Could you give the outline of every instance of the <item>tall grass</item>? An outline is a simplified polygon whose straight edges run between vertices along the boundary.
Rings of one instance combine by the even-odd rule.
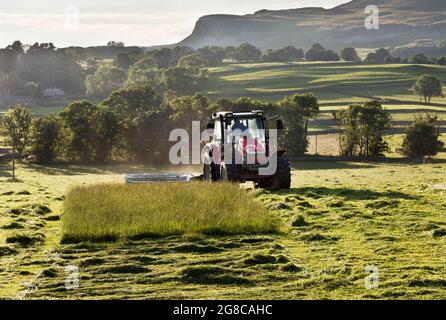
[[[271,217],[267,209],[247,192],[232,184],[210,184],[197,182],[188,184],[180,183],[154,184],[146,185],[101,184],[84,187],[78,187],[69,192],[64,203],[64,213],[62,217],[64,240],[88,240],[145,236],[165,236],[189,233],[218,234],[265,233],[275,232],[279,229],[276,220]]]

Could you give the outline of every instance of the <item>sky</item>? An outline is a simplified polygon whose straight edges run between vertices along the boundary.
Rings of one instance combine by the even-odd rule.
[[[25,44],[31,44],[35,42],[52,42],[58,47],[64,47],[73,45],[84,46],[104,45],[111,40],[123,42],[127,45],[150,46],[177,43],[192,33],[195,24],[199,17],[209,14],[249,14],[262,9],[287,9],[312,6],[330,8],[350,1],[348,0],[196,0],[144,0],[37,0],[0,0],[0,47],[4,47],[16,40],[20,40]]]

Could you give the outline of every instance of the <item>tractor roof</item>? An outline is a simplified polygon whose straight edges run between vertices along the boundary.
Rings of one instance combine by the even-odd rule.
[[[261,110],[252,110],[254,111],[236,112],[226,111],[214,113],[213,115],[213,119],[216,119],[221,117],[226,118],[235,118],[239,117],[242,118],[256,116],[264,116],[264,112]]]

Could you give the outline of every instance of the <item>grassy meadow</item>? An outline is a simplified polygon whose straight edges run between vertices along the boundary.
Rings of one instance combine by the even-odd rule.
[[[292,94],[299,91],[310,91],[315,93],[323,103],[340,103],[370,96],[407,98],[411,101],[418,101],[417,97],[413,96],[410,89],[419,75],[428,74],[438,76],[444,83],[446,79],[446,67],[433,65],[391,64],[370,64],[339,62],[298,62],[294,63],[267,63],[231,64],[209,69],[210,77],[204,92],[213,98],[247,96],[275,100],[279,99],[288,94]],[[432,102],[445,102],[444,98],[438,98]]]
[[[62,228],[65,241],[105,239],[116,239],[149,236],[155,237],[188,234],[209,234],[207,235],[273,233],[278,232],[278,225],[263,205],[234,185],[230,184],[205,184],[197,182],[189,184],[177,183],[138,185],[112,184],[93,185],[86,187],[78,187],[72,190],[67,194],[64,204],[64,213],[62,221]]]
[[[437,76],[446,84],[446,67],[430,65],[394,64],[372,65],[357,63],[335,62],[299,62],[295,63],[267,63],[233,64],[209,69],[209,80],[202,91],[212,99],[216,99],[220,97],[234,98],[242,96],[247,96],[258,99],[274,101],[295,93],[313,92],[318,97],[321,108],[321,113],[310,125],[311,134],[326,134],[333,133],[336,129],[332,113],[343,109],[353,103],[360,103],[375,98],[383,99],[383,106],[389,110],[393,118],[393,133],[400,133],[407,124],[415,118],[417,114],[429,112],[438,114],[442,130],[446,132],[446,98],[434,98],[432,102],[439,105],[420,105],[418,97],[412,94],[410,89],[420,75],[429,74]]]
[[[124,172],[151,172],[150,168],[126,166],[87,167],[83,166],[57,166],[45,168],[31,165],[20,165],[18,169],[19,182],[9,182],[9,167],[0,166],[0,298],[55,299],[178,299],[231,299],[442,299],[446,298],[445,284],[446,266],[446,164],[440,160],[430,165],[328,162],[303,162],[293,163],[292,190],[274,192],[252,189],[251,184],[243,185],[237,196],[253,198],[267,208],[271,217],[278,220],[284,228],[281,233],[216,235],[193,233],[160,237],[125,239],[106,242],[77,241],[73,243],[63,243],[64,203],[69,192],[83,186],[89,190],[97,184],[122,184]],[[380,288],[369,290],[364,287],[366,266],[377,266],[380,273]],[[64,286],[66,266],[78,266],[79,272],[79,289],[67,290]],[[86,215],[82,225],[95,221]],[[205,184],[200,191],[207,193]]]

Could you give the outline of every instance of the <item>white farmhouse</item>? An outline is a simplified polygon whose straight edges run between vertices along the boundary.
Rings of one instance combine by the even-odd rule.
[[[58,88],[50,88],[43,90],[43,95],[45,98],[49,98],[60,97],[66,96],[66,94],[62,89]]]

